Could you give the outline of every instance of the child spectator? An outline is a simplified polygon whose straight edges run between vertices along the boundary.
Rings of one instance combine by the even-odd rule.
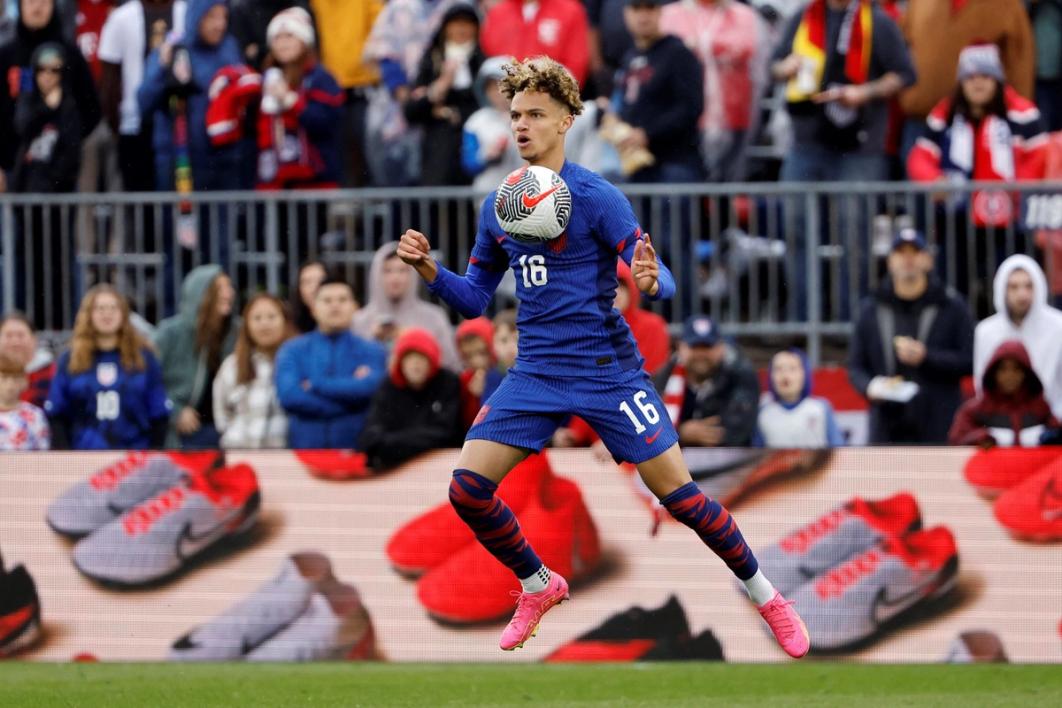
[[[234,352],[223,361],[213,384],[213,408],[215,426],[221,435],[220,446],[225,449],[248,448],[284,448],[287,443],[287,418],[278,400],[274,378],[275,355],[281,344],[293,336],[292,322],[282,300],[266,293],[258,293],[246,304]]]
[[[303,8],[293,7],[278,13],[267,26],[269,54],[266,58],[258,123],[258,166],[257,185],[261,189],[334,188],[339,186],[341,175],[339,144],[339,122],[344,96],[334,78],[317,60],[315,51],[316,37],[311,16]]]
[[[1042,382],[1033,369],[1028,352],[1020,341],[1012,340],[1003,343],[997,348],[984,372],[982,391],[979,396],[966,402],[958,411],[948,436],[948,443],[954,445],[975,445],[984,448],[995,447],[1033,447],[1041,444],[1062,442],[1062,426],[1052,414],[1045,398]]]
[[[0,451],[25,451],[46,450],[50,449],[50,431],[44,412],[35,405],[19,400],[28,385],[28,379],[22,364],[8,356],[0,355]]]
[[[384,381],[374,397],[365,426],[359,439],[359,448],[365,453],[369,466],[377,470],[384,470],[397,466],[421,453],[436,449],[460,446],[463,435],[459,413],[459,383],[456,375],[440,367],[440,348],[429,331],[414,328],[405,330],[397,339],[390,366],[390,378]]]
[[[837,425],[832,407],[826,399],[811,396],[811,371],[805,354],[796,348],[776,353],[771,360],[768,374],[770,399],[762,404],[759,410],[754,445],[771,448],[822,448],[844,446],[844,439]]]
[[[386,372],[386,351],[379,344],[361,338],[351,332],[356,304],[351,286],[340,278],[330,278],[322,283],[317,290],[314,305],[314,313],[318,326],[315,331],[288,341],[279,350],[276,359],[276,385],[280,402],[287,413],[289,425],[288,442],[291,448],[302,449],[349,448],[356,443],[363,428],[370,403]]]
[[[666,364],[670,354],[670,337],[665,320],[661,316],[640,308],[641,292],[636,286],[629,267],[623,261],[618,261],[617,271],[618,279],[614,306],[623,316],[629,327],[644,361],[644,368],[651,375],[655,375],[658,370]]]
[[[174,406],[170,430],[167,439],[167,446],[188,449],[216,448],[219,443],[219,435],[214,425],[212,392],[214,380],[223,359],[233,351],[239,324],[238,318],[233,316],[235,292],[228,276],[217,265],[204,265],[192,270],[183,281],[178,314],[160,323],[154,340],[160,355],[166,389]]]
[[[44,406],[56,370],[56,366],[53,355],[47,348],[39,347],[35,331],[30,321],[22,313],[14,312],[0,318],[0,356],[6,356],[21,364],[27,376],[28,385],[19,398],[38,407]]]
[[[61,355],[45,408],[53,430],[53,447],[79,449],[156,449],[163,446],[172,406],[166,395],[160,363],[130,321],[128,301],[112,286],[102,283],[90,289],[83,299],[77,314],[69,350]]]
[[[295,328],[298,334],[305,334],[314,330],[317,326],[313,316],[313,305],[317,288],[328,277],[328,270],[323,262],[316,260],[310,260],[300,266],[296,279],[297,287],[291,291],[291,311]]]
[[[504,374],[514,366],[518,353],[518,332],[516,324],[517,318],[516,310],[510,308],[497,313],[492,322],[494,330],[493,339],[493,349],[498,369]]]
[[[257,70],[262,69],[267,54],[268,40],[268,26],[279,13],[293,7],[309,10],[308,0],[231,0],[231,22],[232,32],[242,50],[245,62]]]
[[[484,316],[470,320],[466,320],[458,326],[456,336],[457,348],[464,367],[460,377],[461,417],[465,430],[471,427],[482,405],[499,386],[505,375],[497,366],[493,350],[494,330],[491,321]]]
[[[504,75],[503,67],[508,60],[503,57],[493,57],[483,62],[476,78],[474,89],[480,108],[472,114],[464,124],[461,159],[465,173],[474,178],[472,185],[475,192],[485,194],[495,190],[505,177],[523,164],[512,136],[509,113],[509,101],[500,91],[500,80]]]

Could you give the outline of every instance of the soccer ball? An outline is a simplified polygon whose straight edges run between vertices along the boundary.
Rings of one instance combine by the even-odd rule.
[[[571,194],[566,184],[559,174],[544,166],[526,166],[509,174],[498,188],[494,205],[498,223],[505,232],[516,240],[526,242],[536,242],[552,240],[561,235],[567,227],[571,213]]]

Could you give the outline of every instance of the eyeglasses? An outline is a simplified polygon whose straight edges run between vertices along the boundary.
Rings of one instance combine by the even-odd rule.
[[[63,70],[63,66],[41,66],[36,68],[36,73],[49,73],[57,75],[61,74]]]

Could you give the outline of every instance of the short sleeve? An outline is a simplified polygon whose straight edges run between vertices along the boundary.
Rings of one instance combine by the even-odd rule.
[[[123,21],[129,15],[128,11],[114,10],[105,22],[101,31],[97,53],[99,60],[111,64],[121,64],[123,60],[123,48],[126,43],[122,40],[128,23]]]
[[[481,205],[478,225],[475,240],[469,260],[469,265],[475,265],[484,270],[492,272],[501,272],[507,270],[509,266],[507,254],[499,244],[499,240],[503,236],[493,211],[493,205],[495,193],[491,192]]]
[[[635,240],[641,236],[642,231],[628,199],[614,186],[606,183],[598,192],[595,202],[598,211],[596,219],[596,234],[615,253],[620,254]]]

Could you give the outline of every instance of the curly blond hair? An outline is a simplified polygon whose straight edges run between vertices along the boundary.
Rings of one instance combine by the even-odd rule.
[[[519,61],[514,60],[503,67],[505,75],[500,82],[500,88],[503,95],[510,100],[519,92],[528,91],[545,93],[566,107],[574,117],[581,114],[583,110],[578,83],[568,69],[560,63],[546,56],[538,56]]]

